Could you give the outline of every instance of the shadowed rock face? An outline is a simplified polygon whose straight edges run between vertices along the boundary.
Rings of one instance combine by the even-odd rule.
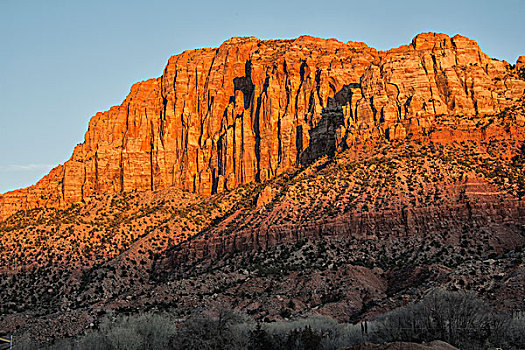
[[[206,48],[188,51],[170,58],[162,76],[135,84],[122,104],[92,117],[84,142],[76,147],[70,160],[54,169],[34,186],[0,195],[0,221],[18,210],[44,206],[61,208],[84,201],[97,194],[160,189],[172,186],[205,195],[234,188],[241,184],[273,178],[287,170],[310,162],[322,155],[355,146],[358,141],[383,138],[397,139],[431,130],[436,115],[476,116],[496,113],[515,103],[524,93],[525,82],[520,76],[523,59],[513,68],[506,62],[492,59],[482,52],[475,42],[459,35],[451,38],[444,34],[424,33],[414,38],[411,44],[384,52],[378,51],[362,43],[320,39],[305,36],[292,40],[276,40],[262,41],[255,38],[233,38],[214,49]]]

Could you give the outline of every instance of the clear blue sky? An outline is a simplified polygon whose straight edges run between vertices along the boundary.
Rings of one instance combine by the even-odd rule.
[[[33,184],[54,166],[67,160],[76,144],[82,142],[90,117],[123,101],[132,83],[160,75],[168,58],[187,49],[216,46],[233,36],[255,36],[261,39],[290,38],[305,34],[326,38],[333,37],[341,41],[362,41],[378,49],[387,49],[409,43],[416,33],[431,31],[464,35],[476,40],[488,55],[514,63],[518,55],[525,55],[525,0],[430,1],[336,0],[328,1],[290,0],[248,1],[182,1],[40,0],[0,0],[0,193]]]

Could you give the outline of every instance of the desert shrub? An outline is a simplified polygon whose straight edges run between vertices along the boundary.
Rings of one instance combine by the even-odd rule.
[[[33,350],[38,348],[38,343],[32,339],[32,337],[28,334],[23,334],[23,335],[16,337],[14,337],[13,342],[14,348],[18,350]]]
[[[167,315],[149,314],[134,316],[122,316],[114,320],[107,319],[102,322],[98,330],[92,331],[78,341],[76,348],[80,350],[131,350],[135,349],[146,350],[150,350],[167,348],[169,340],[175,333],[175,326],[171,318]]]
[[[45,345],[45,346],[41,345],[41,347],[34,347],[30,349],[36,350],[34,349],[49,350],[72,350],[76,349],[75,346],[74,342],[70,339],[59,339],[54,342],[55,343]],[[14,349],[18,349],[17,347],[13,347]],[[95,347],[91,349],[98,349]]]
[[[12,349],[21,350],[70,350],[74,349],[74,342],[70,339],[58,339],[52,343],[40,343],[36,341],[33,335],[29,333],[25,333],[13,337]],[[3,350],[8,348],[8,344],[3,344],[4,347],[0,346]]]
[[[100,332],[90,332],[79,340],[77,344],[76,349],[83,350],[110,350],[112,349],[110,341]]]

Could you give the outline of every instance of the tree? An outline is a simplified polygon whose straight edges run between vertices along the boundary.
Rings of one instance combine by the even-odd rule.
[[[392,311],[381,317],[376,324],[375,335],[385,341],[403,341],[426,342],[434,340],[443,340],[453,345],[466,349],[475,349],[484,347],[488,343],[493,344],[500,341],[505,329],[506,318],[491,311],[487,304],[473,292],[452,292],[441,290],[435,290],[421,301]]]
[[[241,323],[242,319],[240,316],[232,312],[224,310],[219,310],[216,315],[211,315],[203,313],[197,313],[188,318],[177,331],[170,341],[170,345],[172,349],[202,350],[235,349],[242,348],[245,339],[240,329],[234,328]]]
[[[263,329],[260,323],[257,324],[254,330],[250,332],[250,335],[248,343],[248,350],[273,350],[274,348],[273,343],[272,345],[271,337],[266,330]]]

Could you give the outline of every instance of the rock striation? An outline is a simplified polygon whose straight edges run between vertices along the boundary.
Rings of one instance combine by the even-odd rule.
[[[77,145],[70,159],[53,170],[34,186],[0,195],[0,221],[17,211],[39,207],[65,208],[74,203],[86,202],[96,194],[160,189],[172,186],[204,195],[209,195],[253,181],[262,182],[286,171],[309,163],[324,154],[331,154],[370,139],[400,139],[432,129],[434,117],[441,115],[475,116],[497,113],[514,104],[524,93],[523,56],[515,66],[486,56],[474,41],[459,35],[451,37],[444,34],[424,33],[415,37],[411,44],[387,51],[378,51],[362,43],[321,39],[305,36],[290,40],[260,40],[253,37],[229,39],[218,48],[206,48],[188,51],[170,58],[161,77],[134,84],[122,104],[92,117],[83,143]]]

